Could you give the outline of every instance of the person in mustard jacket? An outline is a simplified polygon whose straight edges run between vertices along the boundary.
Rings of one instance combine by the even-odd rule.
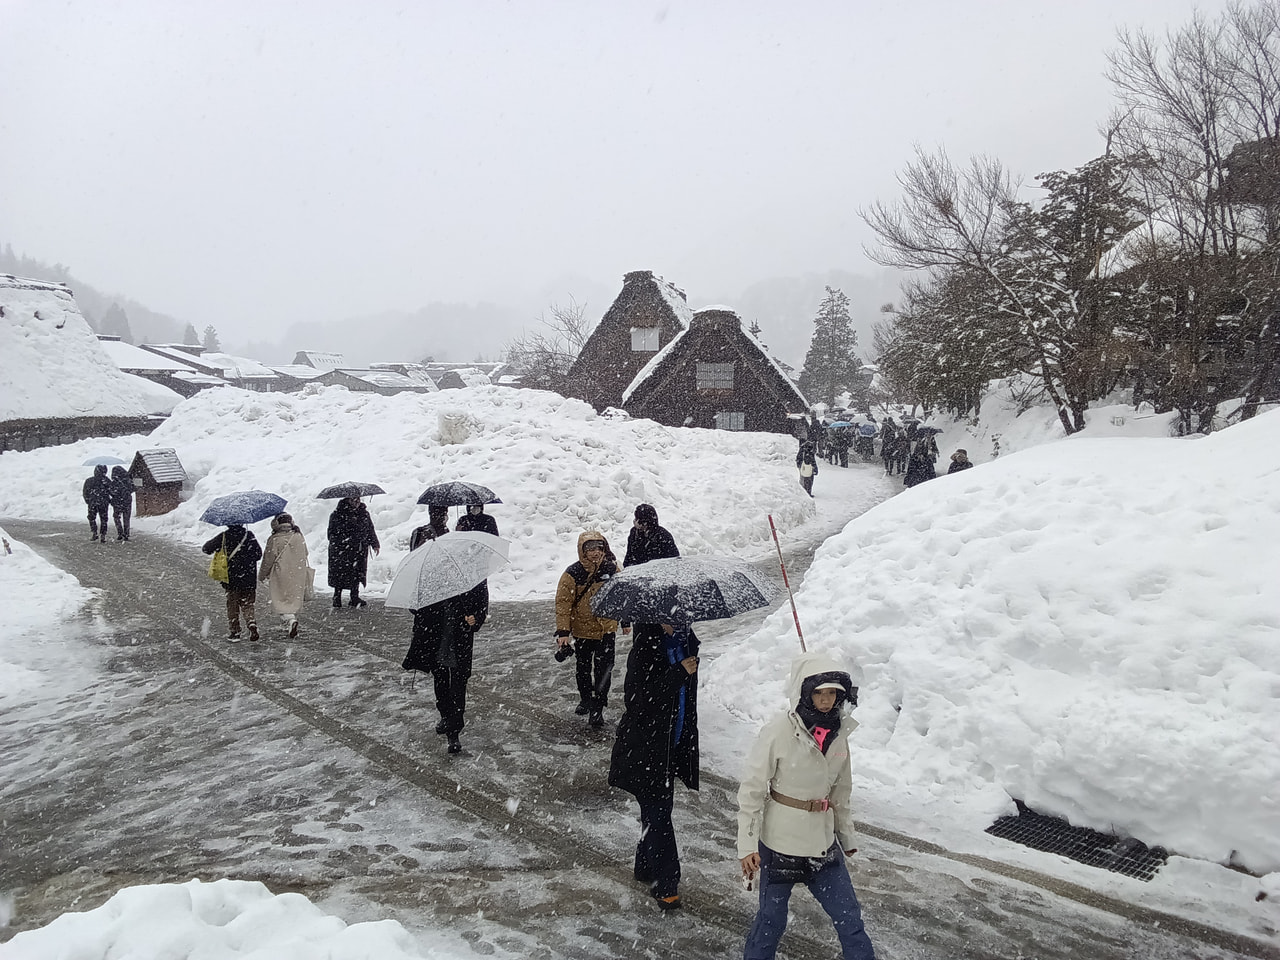
[[[793,664],[789,686],[789,708],[764,725],[749,756],[739,790],[737,850],[745,880],[759,883],[759,908],[745,945],[744,960],[772,960],[786,927],[789,901],[795,883],[804,883],[832,919],[846,960],[874,960],[874,949],[864,927],[860,908],[844,859],[856,853],[851,808],[851,768],[848,737],[857,724],[847,713],[856,703],[856,691],[849,676],[827,655],[811,652],[800,655]]]
[[[604,535],[596,530],[586,530],[578,538],[578,561],[569,566],[560,577],[555,599],[557,659],[565,659],[571,649],[576,658],[576,675],[580,701],[576,711],[579,715],[587,714],[592,728],[604,727],[603,711],[607,703],[615,657],[617,621],[599,618],[591,611],[590,601],[602,584],[618,572],[620,567]]]

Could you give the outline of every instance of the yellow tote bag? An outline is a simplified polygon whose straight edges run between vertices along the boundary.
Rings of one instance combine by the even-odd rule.
[[[229,582],[229,572],[228,559],[225,549],[225,533],[223,543],[213,555],[211,559],[208,571],[208,576],[218,582],[225,584]]]

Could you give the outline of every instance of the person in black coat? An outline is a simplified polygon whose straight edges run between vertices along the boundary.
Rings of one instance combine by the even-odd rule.
[[[459,518],[455,526],[455,531],[463,532],[468,531],[485,532],[498,537],[499,531],[495,518],[485,513],[483,504],[472,504],[467,506],[465,515]]]
[[[665,528],[659,525],[656,509],[650,504],[642,503],[635,508],[633,526],[629,534],[623,565],[626,569],[655,559],[679,557],[679,550],[671,533]]]
[[[624,713],[620,721],[610,763],[609,784],[634,794],[639,804],[642,830],[635,857],[634,878],[650,885],[650,893],[664,910],[679,908],[680,861],[671,817],[675,778],[681,779],[689,790],[698,790],[699,760],[697,717],[697,693],[698,639],[689,627],[639,623],[635,628],[624,684]]]
[[[93,475],[85,480],[82,489],[82,494],[88,510],[88,519],[91,530],[91,541],[106,542],[107,535],[108,507],[110,500],[110,482],[105,465],[100,464],[95,466]]]
[[[818,472],[816,447],[811,443],[801,442],[796,457],[796,463],[800,477],[800,483],[805,492],[812,498],[813,481]]]
[[[948,471],[948,475],[957,473],[972,468],[973,464],[968,458],[967,451],[962,448],[958,448],[951,456],[951,461]]]
[[[228,581],[222,585],[226,594],[226,608],[229,630],[227,639],[232,643],[240,640],[240,617],[242,612],[249,634],[249,641],[260,640],[256,619],[257,565],[262,556],[262,550],[254,535],[242,525],[235,523],[203,545],[203,553],[211,555],[222,548],[228,559]]]
[[[330,517],[328,525],[328,584],[334,591],[332,605],[336,608],[341,606],[341,594],[344,589],[350,592],[349,607],[363,607],[367,602],[359,597],[359,587],[367,582],[368,551],[372,550],[375,555],[380,551],[380,544],[367,508],[357,496],[341,499]]]
[[[934,465],[939,454],[938,448],[933,434],[926,430],[920,430],[911,445],[904,481],[905,487],[911,487],[935,478],[936,474]]]
[[[117,541],[128,541],[130,537],[130,523],[133,503],[134,487],[132,478],[123,466],[115,466],[112,471],[110,483],[109,498],[112,509],[112,516],[117,532]]]
[[[475,587],[463,593],[412,611],[414,619],[411,645],[402,663],[403,669],[424,671],[432,673],[437,707],[441,718],[434,730],[448,738],[448,753],[461,752],[460,734],[465,724],[464,716],[467,684],[472,671],[474,637],[486,620],[489,602],[488,581],[483,581]],[[437,530],[422,540],[435,539],[448,533],[447,525],[442,532]]]

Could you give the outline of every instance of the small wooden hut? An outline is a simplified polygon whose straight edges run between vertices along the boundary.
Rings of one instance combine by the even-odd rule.
[[[136,516],[154,516],[170,512],[179,505],[181,490],[187,476],[173,447],[137,451],[129,469],[136,491]]]

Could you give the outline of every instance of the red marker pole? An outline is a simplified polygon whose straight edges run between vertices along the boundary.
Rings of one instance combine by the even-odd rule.
[[[804,639],[793,595],[785,567],[775,524],[771,514],[768,519],[777,552],[784,583],[787,588],[794,620],[802,652],[808,652]]]

